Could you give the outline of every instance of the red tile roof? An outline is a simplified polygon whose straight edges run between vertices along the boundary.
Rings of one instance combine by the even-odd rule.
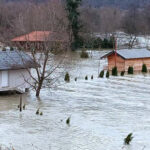
[[[45,31],[33,31],[33,32],[20,36],[17,37],[11,40],[11,41],[16,42],[24,42],[28,41],[32,42],[36,42],[51,41],[61,41],[55,38],[57,37],[55,32]]]

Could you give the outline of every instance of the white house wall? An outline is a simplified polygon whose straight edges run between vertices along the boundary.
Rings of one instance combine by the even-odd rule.
[[[29,81],[30,82],[31,82],[31,78],[27,70],[25,69],[21,69],[23,70],[9,70],[8,73],[9,83],[9,87],[7,88],[18,88],[24,90],[25,88],[29,88],[30,86],[25,80],[25,79]],[[1,82],[2,84],[2,72],[0,72],[0,88],[2,88]]]

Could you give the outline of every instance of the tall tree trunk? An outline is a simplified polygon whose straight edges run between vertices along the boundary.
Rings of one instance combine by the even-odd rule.
[[[42,86],[43,82],[43,80],[41,81],[39,81],[38,87],[36,91],[36,97],[39,97]]]

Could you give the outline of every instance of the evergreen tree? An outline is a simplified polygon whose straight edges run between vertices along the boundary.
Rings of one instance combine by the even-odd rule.
[[[68,72],[65,74],[65,78],[64,79],[66,82],[70,82],[70,76]]]
[[[99,75],[99,78],[103,78],[104,76],[104,70],[102,70]]]
[[[109,78],[109,71],[107,71],[106,76],[106,78]]]
[[[109,48],[114,48],[115,44],[115,39],[112,35],[112,37],[110,37],[109,44]]]
[[[73,34],[71,35],[73,39],[71,39],[71,46],[72,50],[74,50],[80,47],[81,36],[80,38],[79,33],[79,32],[81,28],[81,25],[79,19],[80,13],[78,11],[79,6],[80,6],[82,0],[66,0],[66,9],[68,14],[69,26],[69,31]]]
[[[143,73],[147,73],[147,68],[146,64],[143,64],[142,67],[142,71]]]
[[[132,66],[129,66],[128,69],[128,74],[133,74],[134,72],[134,70]]]
[[[109,43],[108,39],[105,38],[102,43],[102,48],[109,48]]]
[[[118,75],[118,71],[116,66],[112,68],[112,74],[113,76],[117,76]]]

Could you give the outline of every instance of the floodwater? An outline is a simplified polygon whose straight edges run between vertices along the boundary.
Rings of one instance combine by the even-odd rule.
[[[97,78],[98,74],[99,57],[106,52],[92,52],[92,58],[86,59],[80,59],[78,53],[74,54],[67,64],[67,70],[71,75],[71,83],[66,83],[62,82],[58,88],[49,90],[43,89],[41,93],[40,99],[36,99],[33,91],[23,96],[23,101],[26,105],[26,110],[20,113],[17,107],[19,103],[19,95],[4,96],[0,96],[0,144],[9,147],[13,146],[15,150],[123,150],[150,150],[150,75],[126,75],[123,77],[110,77],[109,79],[103,78],[104,79]],[[130,146],[124,146],[124,138],[132,131],[134,138]],[[43,112],[43,116],[37,115],[35,113],[38,108]],[[71,116],[70,126],[66,125],[66,119]],[[107,63],[104,59],[100,63],[101,68]],[[74,80],[75,77],[79,77],[76,83]],[[93,80],[90,79],[91,75],[95,76]],[[84,79],[88,74],[89,80]]]

